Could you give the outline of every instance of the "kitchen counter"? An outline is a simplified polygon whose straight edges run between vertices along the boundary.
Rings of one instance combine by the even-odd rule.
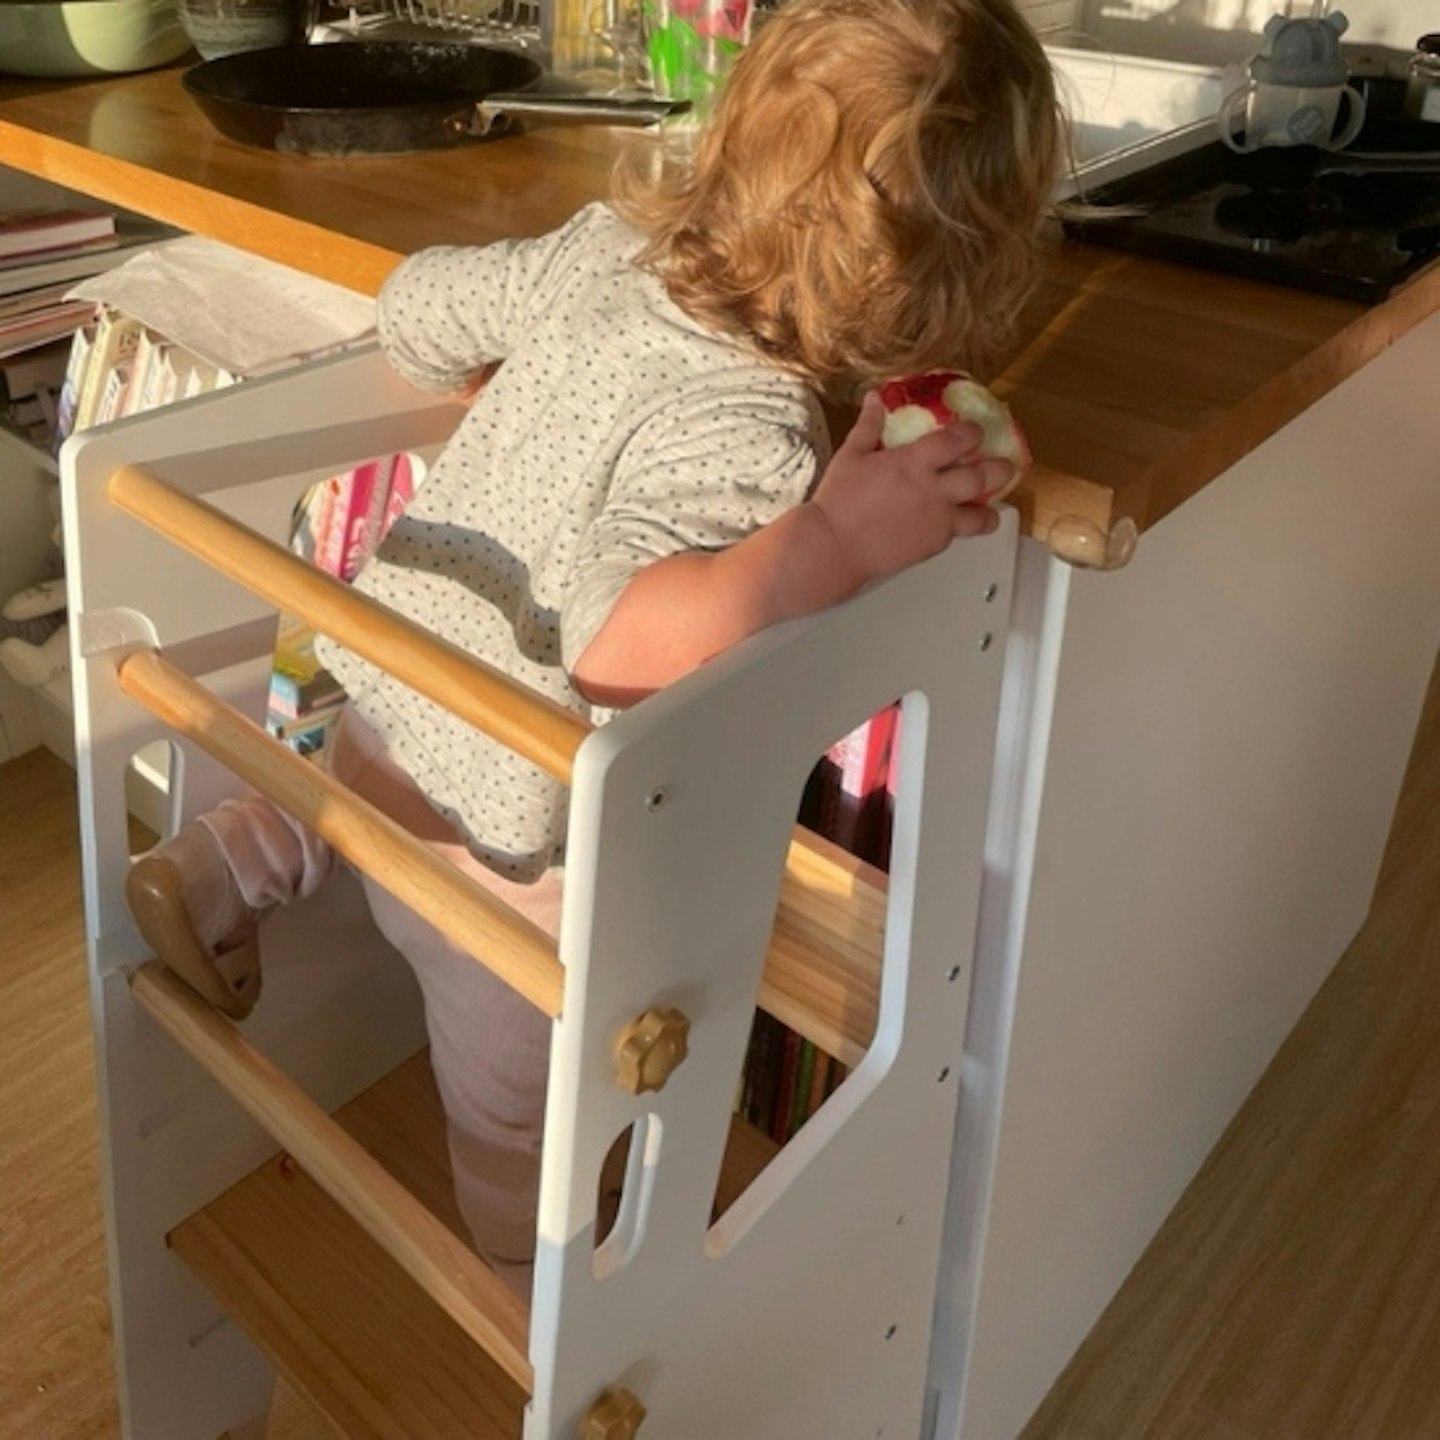
[[[1038,468],[1015,497],[1027,532],[1043,539],[1061,517],[1075,516],[1105,532],[1126,516],[1142,531],[1162,518],[1440,307],[1440,267],[1433,268],[1375,308],[1114,253],[1059,244],[1049,283],[1025,324],[1023,341],[992,383],[1010,399],[1030,434]],[[414,155],[326,160],[247,149],[216,134],[182,89],[183,64],[135,76],[69,83],[0,77],[0,162],[372,294],[399,258],[430,243],[472,243],[543,232],[606,191],[608,174],[629,133],[600,127],[550,128],[488,144]]]
[[[969,976],[955,1157],[930,1344],[936,1440],[1013,1438],[1104,1308],[1365,916],[1440,633],[1439,494],[1432,457],[1440,450],[1440,266],[1373,308],[1113,252],[1062,247],[1013,353],[991,380],[1012,399],[1041,462],[1016,498],[1029,534],[1054,546],[1056,521],[1075,516],[1102,536],[1124,518],[1150,531],[1119,573],[1085,573],[1027,540],[1007,578],[972,590],[1000,600],[979,650],[1004,665],[991,777],[952,762],[978,731],[930,723],[923,815],[984,803],[989,817],[978,916],[954,918],[938,973]],[[425,244],[539,233],[603,192],[623,135],[601,129],[553,129],[460,150],[400,158],[321,161],[242,149],[216,136],[169,71],[96,83],[0,82],[0,161],[372,293],[399,257]],[[236,1327],[198,1324],[194,1295],[165,1253],[164,1232],[207,1184],[221,1190],[254,1165],[238,1110],[203,1089],[162,1096],[172,1071],[163,1035],[131,1022],[123,971],[135,938],[116,908],[127,855],[118,785],[95,781],[86,792],[110,810],[95,958],[109,1029],[100,1049],[116,1171],[117,1320],[133,1433],[190,1439],[232,1428],[264,1404],[269,1375],[230,1356]],[[82,434],[67,453],[82,591],[75,618],[96,706],[115,705],[111,616],[167,607],[158,634],[202,622],[238,632],[228,590],[199,605],[196,576],[175,580],[135,542],[116,546],[103,485],[119,463],[206,454],[189,472],[204,493],[254,484],[246,442],[261,434],[339,447],[342,421],[389,424],[383,405],[346,378],[367,362],[392,406],[417,400],[371,356]],[[336,1095],[381,1072],[397,1041],[390,991],[358,992],[350,964],[285,992],[298,1004],[269,1011],[277,1057],[294,1054]],[[133,752],[129,708],[82,715],[78,755],[93,775],[117,774]],[[963,895],[974,859],[931,845],[923,863]],[[297,956],[334,926],[296,906]],[[335,463],[287,445],[287,458],[309,475]],[[872,673],[861,646],[851,668],[857,686]],[[124,1116],[162,1116],[141,1132]]]

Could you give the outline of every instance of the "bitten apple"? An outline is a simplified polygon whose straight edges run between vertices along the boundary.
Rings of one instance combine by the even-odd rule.
[[[879,390],[886,413],[881,443],[886,448],[899,447],[958,419],[972,421],[980,426],[982,433],[981,451],[985,457],[1010,460],[1014,467],[1014,476],[1008,485],[983,497],[983,503],[994,503],[1008,494],[1031,467],[1031,454],[1025,436],[1005,403],[963,371],[933,371],[885,383]]]

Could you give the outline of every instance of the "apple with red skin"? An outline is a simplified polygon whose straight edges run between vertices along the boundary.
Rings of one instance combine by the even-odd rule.
[[[1015,468],[1012,481],[1001,489],[981,497],[977,503],[995,503],[1009,493],[1030,468],[1033,459],[1025,437],[1007,405],[963,371],[939,370],[887,382],[879,390],[886,414],[881,441],[883,448],[897,448],[958,419],[977,423],[982,430],[981,452],[985,457],[1009,460]]]

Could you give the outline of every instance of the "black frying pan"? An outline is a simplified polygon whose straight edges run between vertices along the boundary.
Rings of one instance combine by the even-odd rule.
[[[182,83],[217,129],[231,140],[283,152],[321,156],[392,154],[464,145],[505,131],[510,116],[531,115],[554,123],[651,124],[688,108],[688,102],[545,92],[537,87],[543,68],[529,56],[473,44],[348,41],[238,52],[200,64],[183,74]]]

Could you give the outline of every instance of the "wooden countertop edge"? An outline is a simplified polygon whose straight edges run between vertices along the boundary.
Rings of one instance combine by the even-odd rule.
[[[101,152],[0,119],[0,162],[193,233],[204,235],[281,264],[372,296],[403,255],[340,233]]]
[[[1057,524],[1081,522],[1094,527],[1102,535],[1109,535],[1119,521],[1127,517],[1140,525],[1148,488],[1137,484],[1114,484],[1087,479],[1037,462],[1031,472],[1009,499],[1019,513],[1022,534],[1045,543]]]
[[[1225,414],[1221,420],[1197,432],[1176,455],[1151,467],[1123,498],[1139,508],[1131,512],[1143,533],[1256,449],[1425,320],[1440,312],[1440,266],[1433,266],[1384,301],[1362,312],[1355,320]],[[1121,492],[1116,492],[1117,513],[1122,513]]]

